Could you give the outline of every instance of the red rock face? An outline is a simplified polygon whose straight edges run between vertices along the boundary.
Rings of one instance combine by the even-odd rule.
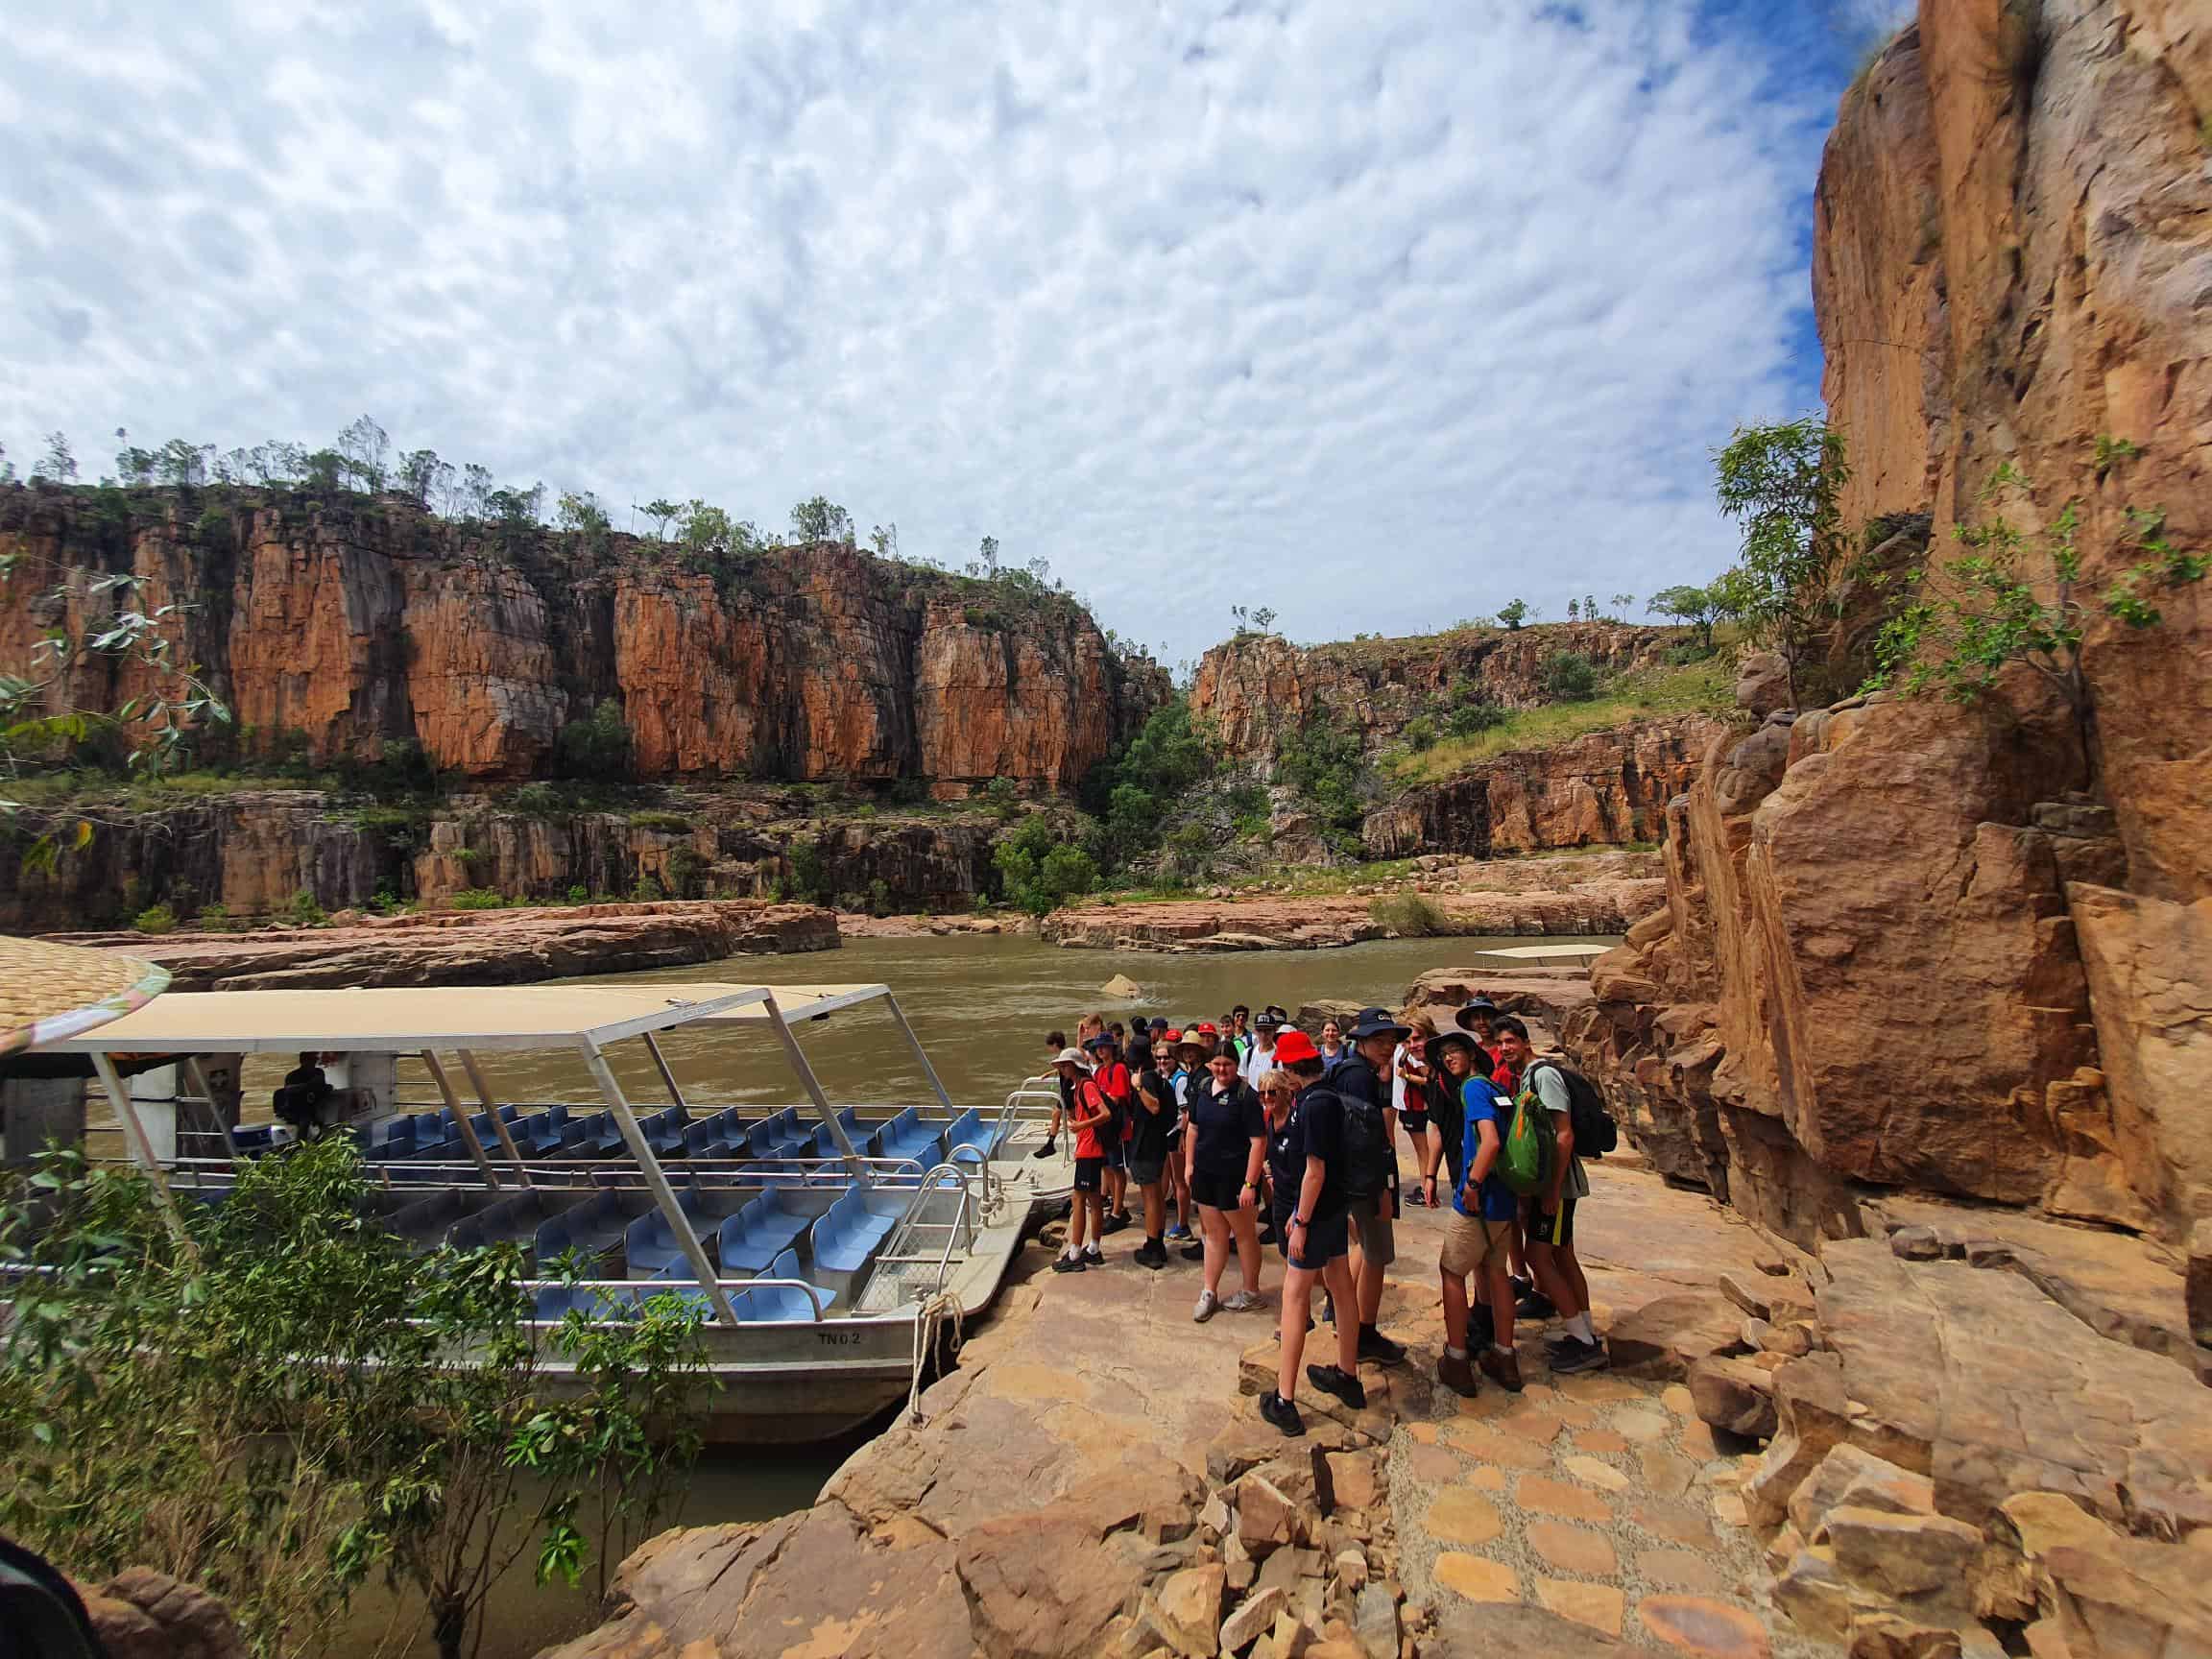
[[[2086,734],[2035,674],[2016,670],[1976,707],[1855,699],[1717,746],[1688,799],[1668,811],[1669,902],[1593,973],[1599,1003],[1569,1022],[1575,1050],[1609,1077],[1663,1167],[1708,1181],[1760,1218],[1799,1238],[1858,1231],[1857,1195],[1882,1186],[1951,1192],[2183,1237],[2212,1212],[2203,912],[2212,878],[2212,583],[2154,583],[2160,626],[2130,629],[2100,603],[2112,583],[2149,557],[2128,510],[2163,507],[2176,548],[2212,542],[2212,316],[2203,307],[2212,185],[2203,164],[2200,111],[2212,106],[2212,42],[2187,0],[2054,4],[2032,36],[2002,0],[1923,0],[1920,18],[1846,97],[1818,184],[1815,276],[1831,419],[1845,429],[1855,471],[1844,517],[1931,513],[1935,560],[1957,556],[1949,526],[2000,509],[2032,532],[2076,501],[2087,625],[2080,660],[2095,723]],[[2032,486],[1985,507],[1982,490],[2008,460]],[[2056,591],[2048,558],[2030,577]]]
[[[132,571],[146,579],[142,601],[190,605],[177,626],[180,655],[202,664],[252,747],[297,742],[314,760],[375,757],[388,740],[414,738],[440,767],[488,781],[544,775],[563,725],[613,698],[632,731],[638,773],[644,778],[921,779],[951,799],[998,776],[1037,788],[1070,788],[1166,694],[1166,677],[1150,662],[1122,662],[1086,613],[1064,597],[1022,594],[830,545],[777,550],[725,579],[682,569],[672,550],[619,536],[595,554],[569,538],[444,524],[388,497],[315,503],[204,492],[153,495],[120,531],[93,521],[82,498],[18,487],[0,493],[0,552],[30,554],[27,566]],[[0,667],[26,667],[39,633],[59,621],[80,633],[103,613],[94,601],[74,602],[53,616],[41,597],[55,580],[30,574],[0,589]],[[144,687],[88,659],[72,692],[107,704]]]

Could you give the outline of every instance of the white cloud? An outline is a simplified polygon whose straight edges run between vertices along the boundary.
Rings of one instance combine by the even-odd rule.
[[[0,428],[19,459],[54,425],[99,457],[118,423],[140,441],[325,438],[366,408],[400,441],[620,501],[697,493],[769,523],[816,490],[845,501],[862,525],[896,518],[906,549],[960,563],[988,532],[1017,560],[1043,555],[1122,633],[1192,656],[1226,630],[1230,603],[1272,604],[1298,637],[1414,630],[1525,594],[1557,616],[1570,594],[1652,589],[1717,569],[1732,543],[1711,504],[1708,453],[1736,421],[1791,413],[1810,401],[1803,208],[1832,97],[1747,27],[1691,28],[1677,0],[1423,5],[1371,0],[1069,8],[947,0],[689,7],[210,5],[89,6],[16,26],[0,71],[0,157],[13,185],[0,207]]]

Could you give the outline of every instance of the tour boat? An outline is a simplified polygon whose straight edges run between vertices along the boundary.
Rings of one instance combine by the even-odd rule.
[[[351,1133],[363,1147],[376,1217],[423,1248],[514,1242],[536,1268],[573,1250],[598,1260],[603,1278],[528,1281],[539,1322],[549,1328],[570,1310],[617,1318],[624,1303],[668,1291],[704,1300],[710,1440],[786,1443],[832,1437],[867,1423],[915,1388],[958,1327],[992,1302],[1028,1229],[1066,1201],[1072,1180],[1067,1152],[1037,1158],[1057,1088],[1050,1078],[1027,1079],[991,1108],[956,1107],[887,985],[657,984],[169,993],[89,1031],[32,1044],[26,1057],[50,1068],[89,1062],[133,1159],[174,1221],[186,1204],[223,1202],[241,1160],[278,1152],[293,1132],[280,1125],[236,1127],[237,1082],[247,1056],[321,1054],[333,1106],[322,1133]],[[918,1062],[933,1098],[924,1103],[832,1106],[793,1027],[879,1003]],[[710,1105],[688,1098],[658,1037],[688,1028],[772,1030],[805,1100],[768,1109]],[[526,1051],[571,1053],[589,1075],[603,1109],[501,1099],[493,1079],[498,1055]],[[633,1104],[607,1060],[609,1049],[635,1041],[646,1050],[671,1102],[649,1113]],[[418,1059],[441,1098],[413,1108],[399,1098],[398,1061]],[[559,1387],[565,1365],[549,1354],[543,1369]],[[463,1103],[449,1054],[475,1100]]]

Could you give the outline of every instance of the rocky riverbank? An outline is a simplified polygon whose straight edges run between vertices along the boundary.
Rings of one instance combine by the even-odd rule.
[[[176,991],[517,984],[576,975],[685,966],[740,954],[773,954],[835,950],[840,942],[835,913],[816,906],[747,901],[699,901],[418,914],[391,917],[343,916],[330,927],[275,927],[249,933],[183,933],[151,937],[135,933],[54,935],[69,943],[123,949],[170,968]]]
[[[1577,856],[1461,862],[1439,857],[1423,858],[1404,880],[1365,884],[1340,896],[1280,896],[1264,892],[1203,899],[1082,904],[1056,911],[1043,924],[1046,940],[1068,948],[1168,951],[1321,949],[1422,933],[1564,936],[1623,934],[1664,902],[1665,881],[1653,854],[1608,852]],[[1420,910],[1402,907],[1407,898],[1425,902]]]

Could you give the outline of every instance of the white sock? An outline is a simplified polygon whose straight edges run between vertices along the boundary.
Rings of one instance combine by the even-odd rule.
[[[1460,1360],[1466,1359],[1468,1356],[1466,1349],[1448,1346],[1446,1352],[1448,1357],[1454,1359]]]
[[[1594,1344],[1596,1339],[1587,1310],[1565,1321],[1566,1328],[1570,1334],[1585,1344]]]
[[[1495,1343],[1491,1345],[1494,1352],[1508,1357],[1512,1356],[1514,1351],[1510,1346]]]

